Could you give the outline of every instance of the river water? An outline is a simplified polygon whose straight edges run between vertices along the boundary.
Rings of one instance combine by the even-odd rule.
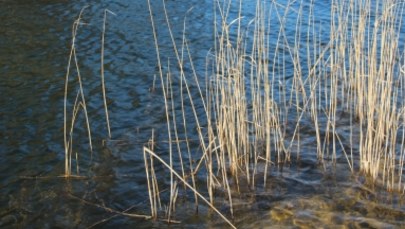
[[[191,228],[229,228],[226,223],[201,202],[196,213],[192,196],[187,192],[179,197],[174,219],[181,223],[169,225],[161,221],[144,220],[121,214],[124,212],[149,215],[149,205],[142,148],[148,142],[154,129],[158,150],[164,152],[168,148],[162,142],[167,141],[165,112],[162,94],[159,85],[157,61],[147,1],[48,1],[44,0],[28,1],[0,0],[0,93],[0,227],[11,228]],[[281,169],[274,167],[271,172],[269,185],[237,194],[234,200],[235,209],[233,221],[238,228],[393,228],[405,227],[405,207],[399,197],[378,189],[370,189],[362,176],[351,175],[346,163],[338,163],[334,169],[326,171],[311,157],[305,157],[305,152],[315,153],[313,130],[301,134],[303,160]],[[75,147],[80,163],[72,169],[84,177],[69,180],[59,177],[64,174],[63,111],[64,87],[72,36],[72,26],[80,11],[86,5],[76,41],[77,56],[83,81],[93,141],[93,153],[89,150],[84,118],[79,116],[75,136]],[[166,5],[176,42],[181,42],[185,17],[187,14],[187,37],[198,75],[205,75],[205,59],[213,44],[213,23],[212,0],[166,0]],[[161,1],[152,1],[162,60],[174,60],[174,55]],[[103,18],[105,8],[116,14],[107,13],[104,65],[112,137],[109,141],[105,121],[100,78],[100,55]],[[328,24],[329,1],[316,1],[315,6],[316,17],[320,23]],[[230,218],[229,209],[225,199],[218,196],[217,208]],[[254,13],[254,5],[246,4],[246,23]],[[159,166],[155,172],[163,176],[169,171]],[[74,97],[77,89],[71,79],[71,89]],[[161,182],[164,190],[168,181],[165,177]],[[197,182],[203,186],[206,178],[202,177]],[[167,205],[167,199],[162,198],[162,206]]]

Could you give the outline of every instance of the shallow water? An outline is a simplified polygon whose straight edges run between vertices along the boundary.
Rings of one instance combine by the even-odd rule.
[[[89,152],[83,116],[79,118],[75,135],[75,144],[80,160],[79,171],[83,178],[66,180],[57,176],[64,174],[63,121],[63,98],[65,77],[70,48],[73,22],[87,1],[0,1],[0,90],[1,94],[0,101],[0,227],[13,228],[109,228],[114,226],[121,228],[228,228],[226,224],[201,202],[196,215],[192,194],[181,190],[175,218],[182,223],[169,226],[164,222],[144,220],[118,214],[110,209],[137,214],[149,214],[148,199],[142,148],[149,141],[153,128],[159,152],[167,151],[166,121],[160,83],[156,81],[156,90],[152,90],[157,72],[157,63],[147,1],[94,1],[86,8],[77,40],[77,52],[84,84],[93,139],[94,153]],[[405,227],[405,207],[401,199],[380,189],[371,189],[363,177],[351,174],[344,158],[340,158],[333,169],[325,170],[316,161],[316,150],[313,127],[304,125],[301,135],[301,161],[282,167],[273,166],[265,188],[261,176],[256,179],[258,184],[253,191],[242,184],[240,194],[233,188],[235,210],[233,222],[240,228],[393,228]],[[165,1],[176,42],[181,42],[185,14],[187,25],[186,32],[197,73],[203,77],[205,73],[205,58],[213,44],[212,1],[208,0],[174,1]],[[100,80],[100,46],[104,9],[108,9],[117,15],[108,14],[105,49],[105,71],[112,135],[112,140],[105,141],[108,137],[105,123]],[[164,24],[164,12],[160,1],[152,1],[163,60],[175,60],[168,31]],[[328,24],[328,1],[318,1],[315,6],[320,24]],[[229,217],[229,206],[219,189],[217,195],[217,207]],[[247,4],[244,23],[248,23],[253,14],[254,5]],[[158,166],[155,172],[163,178],[167,172],[162,166]],[[340,128],[343,137],[349,135],[348,130],[343,124]],[[205,177],[201,175],[196,182],[204,187]],[[168,179],[161,179],[161,186],[167,187]],[[74,98],[77,89],[71,84]],[[294,13],[288,18],[294,21]],[[168,204],[163,196],[163,205]],[[285,33],[293,32],[292,28]]]

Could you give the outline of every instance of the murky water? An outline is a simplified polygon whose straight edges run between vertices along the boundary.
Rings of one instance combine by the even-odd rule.
[[[229,227],[201,202],[197,215],[190,193],[179,197],[177,211],[174,218],[182,223],[169,226],[164,222],[145,220],[116,213],[150,214],[142,149],[151,137],[152,128],[156,131],[156,142],[167,140],[163,99],[157,82],[158,90],[152,91],[157,63],[147,1],[38,1],[0,1],[0,93],[0,227],[19,228],[109,228],[114,226],[121,228],[210,228]],[[405,228],[405,208],[401,199],[384,191],[369,189],[363,177],[351,175],[344,159],[338,162],[335,169],[325,171],[315,160],[316,151],[312,127],[308,126],[301,134],[302,161],[281,168],[273,167],[265,189],[261,184],[254,190],[247,190],[235,195],[235,225],[241,228]],[[65,77],[71,42],[72,25],[80,10],[87,5],[77,40],[77,52],[84,84],[93,139],[94,152],[89,153],[83,117],[79,118],[75,141],[80,163],[78,168],[74,167],[85,178],[66,180],[57,176],[64,174],[63,123],[63,98]],[[181,42],[184,21],[187,14],[187,33],[197,73],[205,75],[205,60],[208,51],[213,45],[212,0],[167,1],[166,6],[177,42]],[[112,135],[112,139],[105,144],[107,133],[104,117],[100,78],[100,49],[104,9],[108,9],[117,15],[108,14],[105,49],[105,71]],[[152,5],[157,26],[162,59],[174,58],[169,35],[164,23],[165,19],[161,1],[153,1]],[[327,19],[328,1],[320,1],[316,4],[317,18],[321,24]],[[229,216],[228,205],[219,190],[217,207]],[[157,167],[156,174],[164,174],[168,172],[162,167]],[[164,143],[157,145],[163,153],[166,147]],[[202,187],[206,178],[200,177],[198,182]],[[246,13],[246,23],[251,15]]]

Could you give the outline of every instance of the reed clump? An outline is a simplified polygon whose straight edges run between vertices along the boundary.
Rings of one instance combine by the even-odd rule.
[[[149,148],[144,149],[146,171],[149,177],[152,171],[152,158],[158,158],[170,171],[171,207],[176,195],[176,180],[182,182],[195,193],[196,202],[201,197],[195,184],[195,177],[202,173],[206,178],[206,191],[210,205],[214,204],[216,189],[224,190],[230,207],[230,213],[233,214],[232,194],[230,180],[235,180],[237,188],[241,177],[253,190],[257,182],[257,174],[262,174],[264,187],[268,182],[269,167],[283,164],[302,157],[301,142],[302,129],[311,123],[317,152],[313,154],[326,170],[328,161],[336,162],[338,158],[343,158],[353,173],[362,173],[391,191],[405,194],[405,186],[403,181],[405,128],[404,83],[405,75],[404,42],[401,38],[404,3],[393,0],[384,1],[380,0],[375,1],[335,0],[331,2],[329,24],[320,23],[314,12],[315,1],[257,1],[253,18],[244,18],[244,2],[240,0],[213,1],[214,44],[207,57],[205,79],[196,73],[186,33],[187,27],[186,20],[181,44],[176,43],[165,7],[164,11],[176,60],[167,64],[168,72],[164,71],[152,8],[149,4],[159,68],[160,80],[165,102],[167,127],[170,146],[166,162]],[[155,179],[148,178],[153,216],[157,205]],[[195,126],[193,135],[198,136],[201,151],[193,151],[189,145],[190,126]],[[349,136],[343,137],[340,131],[342,125],[349,129]],[[177,66],[176,78],[170,70],[174,61]],[[181,90],[173,95],[174,82]],[[173,159],[181,162],[179,167],[174,166]],[[191,71],[184,70],[185,65],[190,66]],[[187,141],[179,141],[181,135]]]
[[[79,27],[85,23],[82,23],[82,18],[84,11],[86,8],[85,6],[80,12],[78,17],[73,24],[72,31],[72,37],[70,53],[67,68],[65,79],[64,104],[64,133],[65,165],[65,176],[68,177],[72,176],[72,171],[73,143],[73,136],[75,124],[78,116],[82,110],[85,117],[85,124],[88,134],[89,146],[91,152],[93,147],[92,144],[91,132],[87,109],[86,101],[84,93],[83,84],[76,52],[76,38]],[[77,80],[76,82],[78,86],[77,94],[73,104],[73,107],[71,117],[68,113],[68,103],[69,87],[71,75],[72,70],[76,76]],[[79,175],[79,168],[78,155],[76,152],[76,159],[77,175]],[[68,123],[68,119],[71,119],[70,123]]]
[[[65,161],[65,177],[79,176],[79,155],[77,152],[73,152],[74,131],[81,113],[84,115],[85,128],[87,131],[88,143],[91,154],[93,150],[92,137],[89,118],[84,90],[83,82],[77,55],[76,42],[79,28],[87,23],[82,22],[85,10],[89,6],[84,6],[80,12],[72,27],[72,35],[71,46],[65,78],[64,103],[64,133],[63,131],[64,139]],[[103,102],[105,112],[106,124],[109,138],[111,138],[110,124],[109,119],[105,86],[104,67],[104,48],[105,36],[107,17],[107,13],[115,15],[113,12],[106,9],[104,12],[104,16],[101,43],[101,61],[100,72]],[[77,92],[73,104],[69,104],[71,99],[69,95],[72,93],[69,89],[73,88],[77,88]],[[75,160],[76,167],[76,174],[73,176],[72,167]],[[72,75],[76,76],[76,80],[72,80]],[[71,110],[71,114],[69,114],[68,110]],[[76,157],[73,160],[72,157]]]

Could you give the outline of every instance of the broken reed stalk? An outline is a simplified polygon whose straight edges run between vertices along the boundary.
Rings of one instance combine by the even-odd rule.
[[[136,219],[151,220],[152,216],[140,214],[132,213],[128,213],[128,211],[135,207],[133,206],[123,211],[119,211],[105,206],[103,202],[102,206],[101,204],[94,203],[69,193],[68,196],[73,199],[78,200],[84,203],[85,204],[93,206],[104,210],[108,212],[117,214],[113,216],[106,219],[100,220],[102,221],[97,222],[89,227],[87,228],[91,228],[103,222],[105,222],[114,217],[118,215],[119,215]],[[180,221],[163,219],[157,219],[160,221],[173,224],[178,224],[182,223]]]
[[[168,164],[160,157],[152,151],[146,147],[143,148],[144,154],[147,153],[155,158],[159,161],[167,168],[171,171],[169,172],[178,178],[178,179],[192,191],[200,198],[213,210],[227,223],[233,228],[236,228],[214,205],[213,205],[191,185],[180,175],[175,171],[173,167],[172,167]]]

